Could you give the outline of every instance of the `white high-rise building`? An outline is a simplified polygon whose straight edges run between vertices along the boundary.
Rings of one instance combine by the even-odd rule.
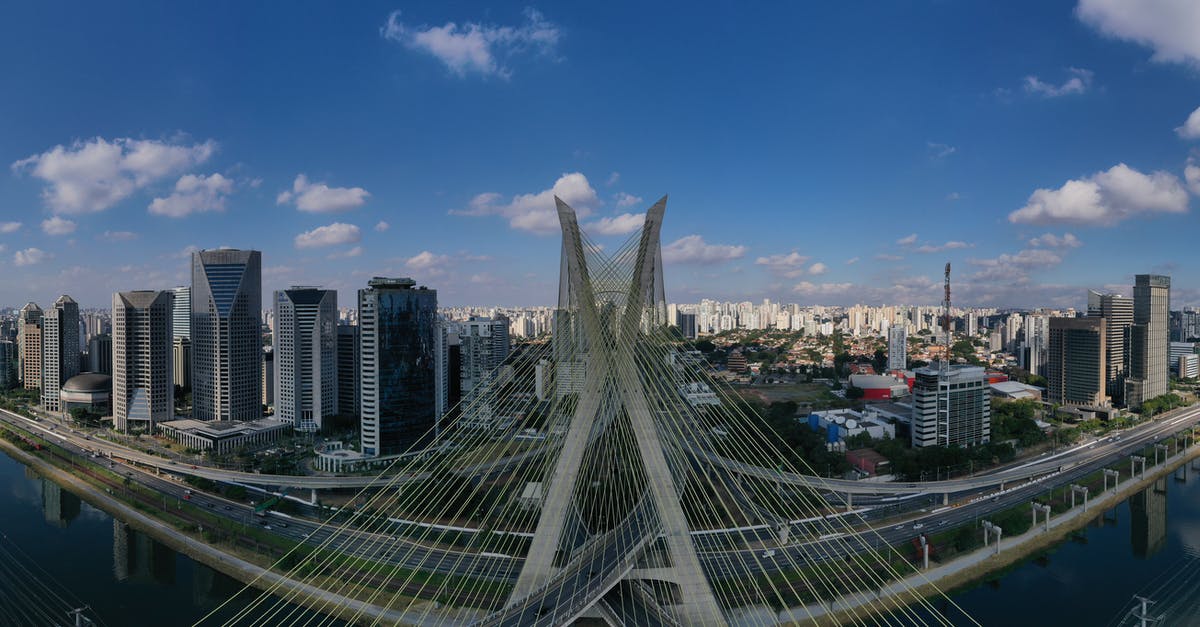
[[[958,445],[965,447],[988,443],[990,439],[990,392],[985,369],[977,366],[949,365],[945,370],[937,364],[915,370],[912,403],[911,443],[913,447]]]
[[[173,339],[173,326],[174,294],[170,291],[134,291],[114,293],[112,301],[113,406],[114,428],[128,434],[131,427],[144,427],[147,432],[153,433],[156,423],[173,419],[174,412]]]
[[[904,370],[907,365],[907,328],[902,324],[897,324],[889,328],[888,333],[888,349],[887,368],[889,371],[898,370]]]
[[[191,288],[186,286],[179,286],[172,289],[174,297],[173,324],[173,337],[176,339],[191,339]]]
[[[81,352],[79,314],[78,304],[70,296],[62,295],[52,306],[44,312],[42,332],[42,376],[41,397],[43,410],[54,412],[60,411],[60,394],[63,383],[80,372]]]
[[[297,431],[311,432],[320,431],[326,420],[338,414],[337,339],[337,291],[309,287],[294,287],[274,292],[275,320],[274,346],[275,414],[277,419],[293,425]]]

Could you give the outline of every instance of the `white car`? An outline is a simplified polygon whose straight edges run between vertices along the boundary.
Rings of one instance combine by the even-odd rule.
[[[923,528],[925,524],[921,523],[918,523],[913,525],[913,529],[915,530],[919,530]]]
[[[773,558],[776,554],[776,550],[772,549],[768,549],[760,555],[764,558]]]

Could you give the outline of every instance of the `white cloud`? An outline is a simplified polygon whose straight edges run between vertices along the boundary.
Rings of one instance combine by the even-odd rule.
[[[1185,122],[1182,126],[1176,128],[1175,131],[1179,137],[1186,139],[1200,139],[1200,106],[1190,114]]]
[[[827,270],[827,267],[824,263],[818,262],[811,265],[808,270],[808,273],[815,276],[824,274]]]
[[[852,265],[860,261],[860,257],[855,257],[849,258],[846,262],[847,265]]]
[[[328,259],[351,258],[362,256],[363,248],[360,246],[356,246],[341,252],[336,252],[327,256]]]
[[[1076,248],[1082,245],[1081,241],[1071,233],[1064,233],[1061,237],[1051,233],[1046,233],[1030,239],[1028,243],[1032,247],[1055,248]]]
[[[918,239],[918,235],[914,233],[899,239],[895,243],[902,246],[906,246],[914,244]]]
[[[1162,171],[1144,174],[1121,163],[1106,171],[1081,179],[1070,180],[1058,189],[1038,189],[1032,194],[1024,207],[1009,214],[1009,222],[1042,224],[1063,223],[1110,226],[1138,215],[1156,213],[1186,213],[1188,208],[1188,194],[1177,177]]]
[[[153,214],[176,218],[184,217],[193,213],[213,211],[220,212],[225,210],[226,196],[233,192],[233,181],[217,172],[208,176],[188,174],[181,177],[176,183],[173,192],[167,197],[153,199],[148,208],[149,212]]]
[[[1154,51],[1153,60],[1161,62],[1184,62],[1192,64],[1200,64],[1200,3],[1186,0],[1081,0],[1076,8],[1076,14],[1080,20],[1108,36],[1145,45]]]
[[[385,232],[390,228],[390,224],[388,222],[381,220],[375,225],[374,230],[377,232]]]
[[[618,192],[615,196],[616,203],[618,207],[626,207],[640,204],[644,201],[641,197],[622,192]]]
[[[664,263],[694,263],[705,264],[722,262],[740,258],[745,254],[746,247],[739,245],[709,244],[699,235],[692,234],[681,238],[665,246],[662,251]]]
[[[942,159],[951,155],[957,151],[956,147],[947,144],[928,141],[927,144],[931,157],[935,159]]]
[[[449,260],[449,255],[436,254],[427,250],[419,253],[409,258],[405,261],[405,265],[410,268],[417,269],[427,269],[446,264]]]
[[[504,63],[516,55],[531,50],[542,55],[553,56],[562,34],[557,26],[545,20],[540,12],[528,7],[524,12],[525,22],[519,26],[502,26],[469,22],[460,26],[452,21],[442,26],[429,26],[411,27],[400,22],[400,11],[392,11],[380,32],[385,39],[398,42],[410,49],[431,55],[443,63],[451,72],[461,78],[472,72],[484,76],[510,77],[512,72]]]
[[[842,295],[852,291],[856,287],[851,283],[814,283],[807,281],[802,281],[794,286],[792,290],[795,293],[807,296],[833,296]]]
[[[370,196],[369,192],[359,187],[348,188],[330,187],[323,182],[311,183],[305,174],[298,174],[293,183],[292,189],[278,193],[276,200],[278,205],[292,203],[301,211],[316,213],[341,212],[363,205]]]
[[[587,218],[601,203],[596,192],[581,172],[562,174],[549,189],[534,193],[521,194],[513,197],[507,204],[500,204],[502,196],[494,192],[478,194],[470,203],[470,209],[450,212],[455,214],[476,216],[499,215],[507,218],[512,228],[540,234],[558,233],[560,229],[554,197],[558,197],[575,209],[578,218]]]
[[[1014,254],[1002,254],[994,258],[971,259],[967,262],[979,268],[970,278],[977,281],[986,281],[1005,282],[1010,285],[1028,282],[1028,273],[1059,265],[1063,260],[1062,255],[1058,252],[1044,248],[1030,248],[1021,250]]]
[[[618,183],[621,175],[618,171],[613,171],[609,176],[606,181],[606,185],[610,187]]]
[[[67,147],[59,145],[43,153],[12,163],[12,170],[18,174],[27,172],[49,184],[41,195],[47,206],[56,213],[73,214],[101,211],[112,206],[153,182],[204,162],[216,151],[216,143],[211,141],[189,145],[152,140],[118,138],[111,141],[98,137],[85,142],[77,141]]]
[[[294,241],[295,247],[303,249],[358,243],[361,239],[361,233],[358,226],[344,223],[334,223],[329,225],[316,228],[310,231],[302,233],[296,236]]]
[[[943,244],[938,245],[930,244],[924,244],[914,249],[915,253],[934,253],[948,250],[963,249],[972,247],[973,245],[969,243],[960,241],[948,241]]]
[[[17,231],[21,228],[22,224],[21,222],[17,222],[4,222],[0,223],[0,234],[8,234],[13,233]]]
[[[1200,195],[1200,165],[1197,165],[1194,160],[1190,159],[1185,167],[1185,180],[1189,188],[1193,194]]]
[[[76,230],[77,226],[75,222],[56,216],[54,216],[41,222],[41,228],[44,233],[54,236],[65,235],[72,233]]]
[[[961,194],[958,192],[951,192],[946,195],[945,199],[952,202],[959,200],[962,198]]]
[[[755,264],[765,266],[774,274],[788,278],[794,278],[800,276],[804,273],[804,267],[810,258],[795,251],[785,254],[779,254],[756,258]]]
[[[31,247],[26,249],[15,252],[14,257],[14,265],[19,267],[33,265],[37,264],[52,258],[52,255],[38,248]]]
[[[601,218],[584,226],[584,230],[590,234],[605,235],[623,235],[631,233],[641,228],[645,221],[645,213],[624,213],[614,216]]]
[[[131,241],[138,238],[138,234],[130,231],[105,231],[97,238],[111,242],[118,242]]]
[[[904,256],[885,253],[882,253],[875,255],[875,259],[885,261],[899,261],[904,259]]]
[[[1070,95],[1082,94],[1090,89],[1094,75],[1090,70],[1072,67],[1068,69],[1071,76],[1060,85],[1044,82],[1034,75],[1026,76],[1024,80],[1024,87],[1026,92],[1048,98],[1055,98]]]

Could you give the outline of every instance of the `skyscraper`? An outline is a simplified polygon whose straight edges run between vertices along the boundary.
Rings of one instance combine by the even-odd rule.
[[[888,328],[888,347],[887,368],[889,371],[906,369],[907,365],[907,328],[902,324],[896,324]]]
[[[493,318],[471,317],[467,321],[459,322],[460,366],[461,394],[465,397],[469,397],[474,389],[483,384],[508,357],[510,350],[508,319],[503,317]]]
[[[968,446],[988,443],[990,439],[990,393],[984,367],[962,365],[947,365],[936,364],[915,370],[912,405],[911,443],[914,447],[959,445]]]
[[[113,362],[112,341],[112,335],[105,333],[101,333],[91,337],[88,341],[88,364],[87,371],[95,373],[111,375]]]
[[[274,292],[275,328],[273,339],[275,367],[275,417],[291,425],[298,431],[317,432],[338,412],[337,343],[337,291],[308,287],[293,287]]]
[[[1120,294],[1112,293],[1102,293],[1089,290],[1088,297],[1088,317],[1101,317],[1105,319],[1106,337],[1106,393],[1114,404],[1125,405],[1125,380],[1128,373],[1129,359],[1128,341],[1134,317],[1134,304],[1132,300]]]
[[[192,253],[192,393],[194,418],[201,420],[252,420],[262,416],[262,339],[260,331],[261,291],[261,253],[253,250],[220,249]]]
[[[35,303],[29,302],[19,311],[17,323],[18,376],[22,382],[25,389],[37,389],[41,387],[42,341],[42,328],[43,310]]]
[[[424,434],[433,430],[436,425],[437,394],[435,372],[438,362],[438,324],[436,291],[417,287],[413,279],[376,277],[370,280],[366,289],[359,290],[360,352],[362,363],[360,391],[361,444],[363,453],[376,456],[400,453],[417,444]]]
[[[1169,326],[1170,276],[1140,274],[1135,276],[1134,295],[1134,318],[1130,333],[1129,376],[1126,383],[1126,406],[1137,409],[1144,401],[1167,393],[1169,378]]]
[[[174,390],[172,338],[173,326],[174,295],[172,291],[143,291],[117,292],[112,298],[113,404],[114,427],[127,434],[132,426],[153,433],[156,423],[173,419],[174,410]]]
[[[339,325],[337,329],[337,345],[338,407],[338,414],[344,418],[357,418],[359,414],[359,377],[360,369],[359,346],[359,327],[355,325]]]
[[[17,366],[17,351],[15,343],[8,340],[0,339],[0,390],[6,390],[16,384],[17,378],[16,374]]]
[[[1106,385],[1107,331],[1105,318],[1050,318],[1049,323],[1049,334],[1046,372],[1049,402],[1064,405],[1085,405],[1094,406],[1107,404]]]
[[[59,398],[62,384],[80,372],[80,321],[78,304],[69,295],[62,295],[56,301],[53,307],[44,312],[42,332],[42,383],[41,392],[42,406],[45,411],[60,412]]]
[[[191,288],[187,286],[179,286],[172,289],[174,296],[173,327],[173,338],[177,340],[181,338],[190,340],[191,336]]]
[[[191,341],[187,338],[174,337],[172,345],[173,369],[173,373],[174,385],[187,389],[191,388]]]

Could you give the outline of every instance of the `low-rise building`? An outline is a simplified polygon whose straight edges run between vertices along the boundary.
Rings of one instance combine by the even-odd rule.
[[[1043,393],[1042,388],[1014,381],[1003,381],[1005,382],[994,383],[989,385],[990,390],[993,397],[1014,400],[1030,399],[1032,400],[1041,401]]]
[[[277,420],[265,418],[251,421],[206,421],[183,419],[162,422],[157,425],[165,436],[188,447],[200,450],[214,451],[219,454],[229,453],[243,446],[255,446],[268,444],[277,441],[292,428],[290,424]]]

